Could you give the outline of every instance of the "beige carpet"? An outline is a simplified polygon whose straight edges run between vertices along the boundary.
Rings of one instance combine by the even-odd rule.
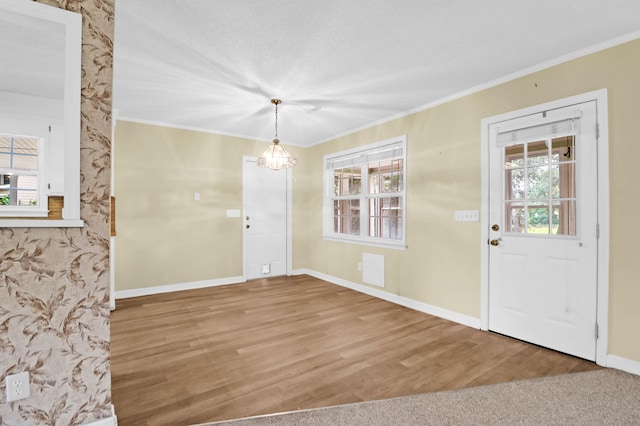
[[[221,422],[210,423],[214,425],[244,426],[281,425],[334,425],[338,426],[417,425],[640,425],[640,377],[612,369],[594,371],[450,391],[368,402]]]

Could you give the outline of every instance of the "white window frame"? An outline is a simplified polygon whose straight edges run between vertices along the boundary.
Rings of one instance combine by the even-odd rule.
[[[406,135],[399,136],[352,149],[325,155],[323,159],[323,239],[380,247],[406,250],[406,226],[407,162]],[[369,194],[368,185],[367,165],[371,162],[370,158],[376,154],[393,149],[401,150],[401,156],[394,156],[387,159],[402,158],[403,168],[403,183],[401,191],[393,194],[401,198],[402,214],[402,239],[395,239],[369,236],[369,222],[368,199],[377,198],[386,194]],[[360,165],[362,169],[362,189],[359,195],[360,201],[360,235],[343,234],[334,232],[334,196],[333,192],[334,186],[334,171],[337,167],[331,165],[337,161],[348,162],[355,166]]]
[[[1,2],[0,13],[6,11],[23,15],[63,25],[65,32],[65,43],[64,58],[65,64],[64,87],[64,96],[61,107],[56,106],[50,114],[52,102],[45,102],[44,106],[37,104],[38,108],[34,109],[33,105],[22,102],[27,96],[3,92],[0,97],[0,112],[3,116],[0,131],[10,134],[20,134],[24,131],[14,130],[18,122],[33,117],[49,119],[60,125],[53,128],[54,137],[63,147],[63,165],[44,163],[45,171],[47,177],[52,175],[54,167],[63,173],[63,179],[55,181],[64,187],[49,191],[50,181],[46,182],[42,189],[50,195],[64,195],[64,205],[62,212],[62,219],[40,220],[29,216],[21,215],[16,218],[8,218],[0,216],[0,227],[84,227],[84,222],[80,215],[80,165],[81,71],[82,49],[82,14],[35,2]],[[59,152],[53,153],[49,150],[52,144],[50,139],[44,143],[48,162],[52,160]],[[40,107],[48,111],[43,113]],[[33,97],[41,100],[46,98]],[[58,117],[61,108],[62,115]],[[12,116],[11,120],[6,118]]]

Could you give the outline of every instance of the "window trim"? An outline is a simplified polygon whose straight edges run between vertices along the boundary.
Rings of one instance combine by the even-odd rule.
[[[407,212],[406,208],[407,188],[407,138],[406,134],[354,148],[329,154],[323,156],[323,210],[322,214],[323,226],[323,239],[328,240],[371,246],[404,250],[406,249]],[[361,235],[342,234],[334,232],[333,222],[334,218],[333,203],[333,191],[334,169],[339,168],[331,165],[339,160],[354,160],[359,156],[363,158],[360,162],[356,161],[353,165],[363,165],[363,182],[367,175],[366,170],[369,161],[367,157],[386,147],[396,146],[402,150],[402,156],[393,158],[402,158],[403,162],[402,168],[403,180],[402,190],[398,193],[401,198],[402,216],[402,239],[397,239],[374,237],[363,235],[363,230],[361,226]],[[368,192],[360,194],[361,206],[372,198],[379,198],[384,197],[386,193],[376,194],[369,194],[367,184],[363,183],[361,187]],[[364,206],[367,214],[360,216],[361,223],[369,221],[368,206]]]

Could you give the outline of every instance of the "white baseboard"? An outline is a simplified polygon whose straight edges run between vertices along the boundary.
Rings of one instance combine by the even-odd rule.
[[[628,359],[614,355],[608,353],[607,358],[607,367],[613,368],[637,375],[640,375],[640,362]]]
[[[117,426],[117,418],[115,414],[114,407],[115,406],[111,405],[111,409],[112,415],[109,417],[105,418],[83,425],[84,426]]]
[[[189,290],[217,286],[246,282],[245,278],[241,276],[235,276],[237,277],[232,277],[210,280],[192,282],[141,288],[116,291],[115,296],[116,299],[122,299],[156,294],[173,292],[185,290]]]
[[[422,312],[474,328],[480,329],[481,325],[480,319],[421,302],[408,298],[352,282],[308,269],[297,269],[292,271],[292,275],[300,275],[305,274],[363,293]]]

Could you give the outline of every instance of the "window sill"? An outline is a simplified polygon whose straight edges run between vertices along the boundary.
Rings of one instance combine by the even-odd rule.
[[[341,236],[337,236],[334,234],[324,234],[323,239],[330,241],[355,244],[375,247],[391,249],[398,250],[406,250],[407,247],[405,241],[389,242],[383,240],[365,239],[354,237]]]
[[[69,227],[84,227],[84,221],[80,219],[72,219],[52,220],[44,219],[40,220],[36,219],[0,219],[0,228],[46,228]]]
[[[46,218],[49,213],[49,209],[40,210],[32,208],[28,209],[18,207],[14,207],[0,212],[0,221],[4,217],[18,217],[26,219],[37,218]]]

